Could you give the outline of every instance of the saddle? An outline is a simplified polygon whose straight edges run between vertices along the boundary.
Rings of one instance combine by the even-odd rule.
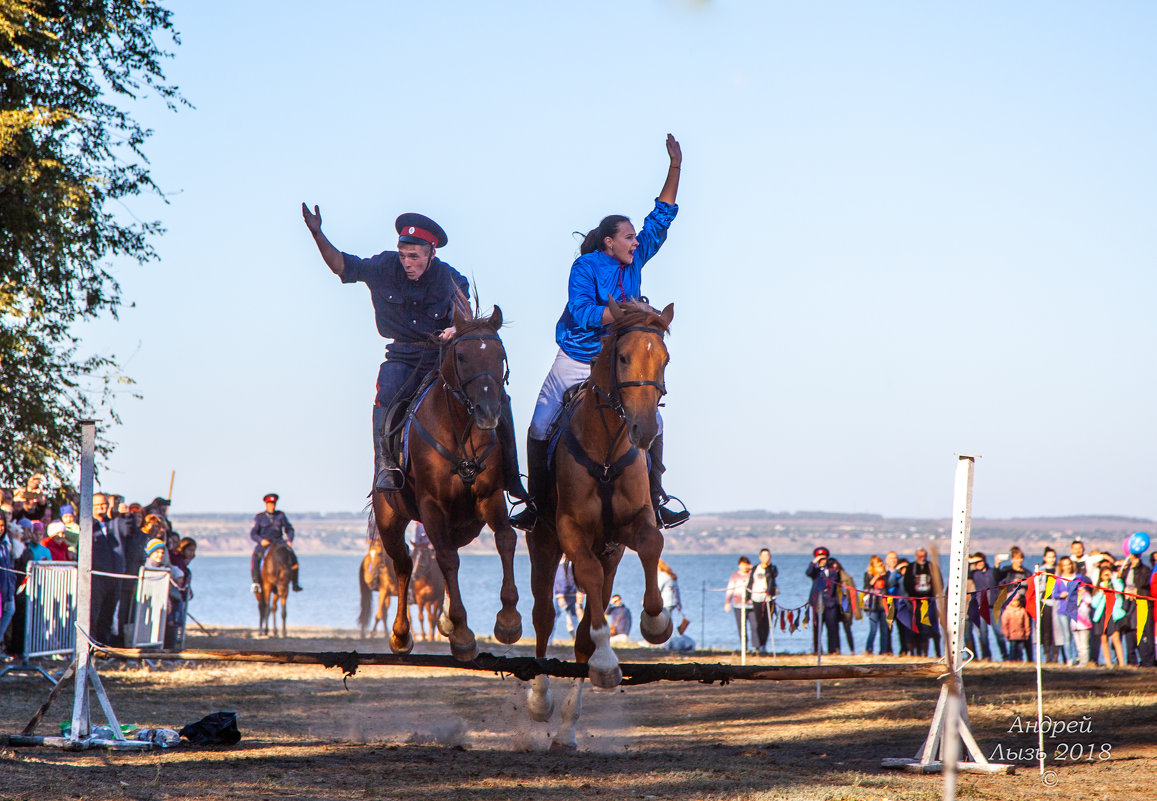
[[[414,409],[435,382],[439,374],[437,369],[432,369],[424,378],[413,395],[396,401],[387,407],[382,436],[382,444],[385,452],[393,457],[396,464],[405,470],[408,462],[407,423]]]

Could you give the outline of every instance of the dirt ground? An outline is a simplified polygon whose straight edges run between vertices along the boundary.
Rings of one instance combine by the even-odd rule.
[[[177,666],[100,663],[100,673],[120,722],[175,729],[218,710],[236,710],[244,739],[233,747],[183,747],[143,754],[97,750],[73,753],[43,746],[0,749],[0,799],[428,799],[440,801],[459,799],[940,799],[943,779],[881,768],[881,758],[913,756],[927,733],[939,689],[934,681],[910,679],[826,681],[817,701],[815,682],[735,682],[726,686],[664,683],[585,694],[577,753],[551,753],[547,748],[558,723],[533,724],[526,715],[523,682],[482,672],[364,667],[343,686],[339,670],[312,666],[200,662]],[[1046,738],[1049,776],[1043,780],[1032,756],[1037,734],[1025,730],[1036,715],[1035,674],[1030,666],[969,665],[964,679],[973,731],[985,753],[1018,764],[1015,775],[961,775],[957,795],[960,799],[1153,799],[1157,770],[1157,677],[1151,671],[1053,668],[1044,671],[1044,713],[1075,730]],[[256,640],[240,630],[189,639],[189,648],[386,651],[384,640],[361,641],[353,631],[300,630],[287,641]],[[9,676],[0,681],[0,735],[19,732],[48,694],[44,679]],[[37,733],[54,734],[71,713],[71,690],[49,712]],[[623,662],[670,658],[658,650],[619,649]],[[482,651],[528,655],[529,646],[507,647],[483,641]],[[811,664],[815,657],[794,656],[775,659],[776,664]],[[710,654],[697,661],[738,662],[738,654]],[[827,663],[872,661],[870,656],[824,658]],[[444,653],[446,645],[418,645],[417,651]],[[554,680],[560,706],[567,681]],[[95,703],[94,722],[104,722]],[[560,646],[551,655],[568,656]]]

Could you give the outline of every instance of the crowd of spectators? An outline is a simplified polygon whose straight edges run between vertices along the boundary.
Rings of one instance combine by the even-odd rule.
[[[92,526],[92,561],[91,634],[94,641],[117,646],[126,644],[126,633],[133,623],[137,581],[141,567],[168,570],[170,577],[165,646],[174,647],[183,631],[188,603],[192,596],[190,563],[196,554],[196,541],[174,531],[168,517],[169,500],[158,497],[146,505],[127,502],[121,494],[97,493],[93,495]],[[80,531],[77,499],[58,500],[47,492],[41,476],[34,475],[25,487],[0,490],[0,636],[5,660],[22,653],[25,627],[25,583],[31,561],[76,562]]]
[[[982,551],[969,556],[965,644],[978,660],[1032,661],[1037,648],[1037,582],[1028,580],[1037,574],[1040,587],[1040,648],[1043,661],[1070,665],[1153,666],[1155,661],[1154,618],[1157,614],[1157,551],[1145,558],[1134,549],[1121,559],[1104,552],[1088,552],[1082,539],[1071,542],[1068,555],[1058,558],[1056,549],[1047,546],[1033,566],[1027,566],[1024,552],[1016,546],[997,556],[992,567]],[[891,551],[884,556],[872,555],[860,584],[824,547],[817,547],[805,573],[813,582],[805,615],[813,623],[816,649],[825,639],[827,653],[840,653],[845,639],[850,653],[856,652],[851,623],[867,615],[869,627],[865,653],[942,656],[939,599],[944,598],[944,585],[938,566],[928,558],[927,549],[917,549],[912,560]],[[776,614],[774,581],[775,569],[764,549],[757,569],[743,556],[725,591],[725,611],[734,610],[741,638],[746,621],[752,633],[747,639],[751,650],[764,653],[766,627],[762,618]],[[773,577],[765,590],[766,576]]]

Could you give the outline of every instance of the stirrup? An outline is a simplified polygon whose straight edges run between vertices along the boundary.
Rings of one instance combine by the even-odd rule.
[[[374,480],[374,489],[380,491],[387,492],[400,491],[404,485],[405,476],[400,467],[391,465],[378,470]]]
[[[256,593],[261,592],[262,588],[260,584],[255,582],[251,584],[251,592]]]
[[[658,498],[655,507],[657,525],[663,529],[670,529],[683,524],[690,518],[690,514],[685,505],[678,497],[664,494]],[[679,512],[667,508],[665,504],[671,501],[676,501],[682,508]]]
[[[523,509],[517,513],[509,515],[509,522],[515,528],[527,532],[531,532],[536,524],[538,518],[538,514],[530,498],[525,500],[517,499],[513,502],[511,511],[519,505],[524,505]]]

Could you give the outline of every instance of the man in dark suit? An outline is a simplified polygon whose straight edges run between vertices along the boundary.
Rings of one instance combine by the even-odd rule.
[[[96,642],[110,644],[120,590],[120,579],[107,576],[94,575],[97,572],[123,574],[125,569],[124,547],[112,529],[112,523],[108,517],[108,503],[106,494],[97,493],[93,498],[92,554],[92,571],[91,634]]]
[[[128,513],[128,506],[122,502],[120,513],[111,523],[111,529],[116,539],[120,544],[124,559],[124,574],[136,576],[145,560],[144,550],[148,537],[139,529],[135,515]],[[114,640],[123,645],[126,625],[131,621],[135,606],[136,582],[126,579],[120,581],[117,615],[117,626],[112,636]]]

